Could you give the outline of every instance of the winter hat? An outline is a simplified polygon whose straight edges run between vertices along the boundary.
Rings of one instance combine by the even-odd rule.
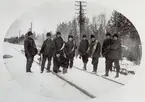
[[[57,32],[56,35],[61,35],[61,33],[59,32]]]
[[[91,39],[96,37],[95,36],[95,35],[91,35]]]
[[[82,37],[84,38],[88,36],[84,35]]]
[[[46,35],[47,37],[52,35],[51,34],[49,31]]]
[[[34,34],[30,31],[26,34],[29,36],[33,35]]]
[[[107,31],[106,36],[110,36],[112,35],[108,32]]]
[[[113,37],[117,37],[118,39],[118,34],[115,33],[113,36]]]
[[[73,38],[73,36],[71,35],[69,35],[68,38]]]

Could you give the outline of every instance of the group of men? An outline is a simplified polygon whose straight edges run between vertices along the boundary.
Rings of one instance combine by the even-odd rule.
[[[87,70],[87,65],[89,57],[93,58],[92,59],[93,69],[94,74],[95,72],[96,74],[97,70],[99,59],[101,52],[101,46],[100,42],[96,39],[95,35],[91,35],[90,37],[91,39],[90,43],[86,35],[82,35],[82,38],[79,44],[76,44],[73,36],[71,35],[68,36],[68,40],[66,43],[61,36],[61,32],[57,32],[56,35],[56,36],[52,41],[51,33],[47,33],[46,35],[47,39],[43,42],[40,52],[39,53],[37,49],[35,43],[33,39],[33,34],[30,30],[27,34],[28,37],[25,39],[24,44],[25,55],[27,60],[26,67],[26,72],[30,72],[31,74],[31,68],[33,61],[35,55],[37,54],[40,56],[42,56],[41,73],[43,73],[45,66],[46,59],[48,61],[47,68],[46,67],[47,72],[50,72],[51,62],[52,58],[53,60],[53,72],[57,73],[60,72],[61,72],[60,67],[64,68],[63,69],[63,74],[67,73],[67,69],[73,67],[73,64],[76,50],[78,50],[80,60],[81,58],[82,60],[84,65],[82,69]],[[119,69],[120,71],[119,61],[121,53],[121,43],[119,39],[117,34],[114,34],[112,37],[110,33],[106,33],[106,38],[103,43],[102,48],[102,55],[105,57],[106,61],[106,69],[105,76],[109,76],[109,71],[112,71],[112,63],[114,62],[116,70],[116,74],[115,78],[119,77]]]

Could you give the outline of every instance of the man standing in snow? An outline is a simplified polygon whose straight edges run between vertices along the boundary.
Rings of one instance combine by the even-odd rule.
[[[64,56],[64,51],[65,43],[61,36],[61,33],[59,32],[56,33],[56,39],[55,37],[53,41],[54,47],[54,54],[53,52],[54,57],[57,55],[56,52],[60,54],[60,56]],[[53,66],[53,71],[56,72],[61,72],[59,69],[59,66],[58,69],[54,68]],[[53,63],[55,64],[57,63]],[[64,68],[63,70],[65,70]],[[55,66],[56,65],[54,65],[54,66]]]
[[[43,73],[45,65],[46,60],[48,60],[47,68],[47,72],[50,72],[51,60],[53,55],[53,51],[54,47],[53,42],[51,38],[51,33],[47,33],[47,35],[46,33],[47,39],[44,41],[39,54],[41,57],[41,53],[43,56],[41,68],[41,73]]]
[[[108,76],[109,70],[112,71],[112,67],[110,66],[110,69],[108,69],[109,67],[107,67],[107,63],[111,61],[108,61],[111,59],[108,58],[109,50],[110,50],[109,47],[113,44],[113,40],[111,38],[111,34],[107,32],[106,34],[106,38],[103,42],[102,50],[102,54],[105,58],[105,69],[106,73],[105,71],[105,76]]]
[[[73,36],[71,35],[68,36],[68,41],[65,45],[65,49],[64,49],[66,57],[68,58],[68,67],[72,68],[73,66],[73,62],[75,55],[76,44],[75,43],[73,39]]]
[[[98,63],[100,55],[100,51],[101,47],[100,42],[96,39],[94,35],[91,35],[91,39],[90,50],[90,56],[92,59],[93,68],[93,72],[96,73],[97,71]]]
[[[24,44],[25,55],[27,60],[26,65],[26,72],[28,72],[32,73],[31,68],[33,61],[34,57],[38,52],[37,48],[36,47],[35,43],[33,39],[33,34],[30,30],[27,34],[27,38],[25,39]]]
[[[84,65],[83,69],[86,70],[86,68],[88,60],[89,54],[88,55],[89,51],[89,43],[85,34],[84,36],[83,34],[82,39],[79,45],[78,51],[80,55],[80,58],[82,58],[82,60],[84,64]]]
[[[106,64],[107,62],[107,69],[111,69],[109,68],[112,67],[112,63],[114,62],[116,70],[116,74],[115,78],[118,78],[119,77],[119,73],[120,69],[119,61],[121,57],[121,42],[119,38],[118,39],[118,34],[114,34],[113,37],[113,44],[109,47],[110,51],[108,52],[108,56],[107,56],[109,60],[107,60]]]

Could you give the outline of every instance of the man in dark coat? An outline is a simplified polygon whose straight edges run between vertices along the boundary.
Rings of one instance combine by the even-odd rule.
[[[64,47],[65,47],[65,43],[64,40],[62,39],[61,34],[60,32],[58,32],[56,33],[56,38],[54,38],[53,43],[54,44],[54,53],[53,54],[55,58],[56,52],[60,54],[60,56],[64,56]],[[62,72],[59,70],[59,66],[58,69],[55,68],[53,68],[53,71],[55,71],[56,72],[55,70],[57,70],[57,72]],[[54,63],[55,64],[55,63]],[[54,66],[55,66],[55,65]]]
[[[111,69],[106,69],[110,67],[107,67],[107,63],[106,62],[108,62],[109,58],[108,60],[108,57],[107,57],[110,49],[108,48],[113,44],[113,40],[111,39],[111,35],[108,31],[106,34],[106,38],[103,43],[102,49],[102,53],[103,57],[105,57],[105,68],[106,72],[105,76],[108,76],[108,72],[109,70],[112,71],[112,67],[109,68]]]
[[[25,55],[27,60],[26,67],[26,72],[28,72],[32,73],[31,68],[33,61],[34,57],[37,53],[38,51],[36,47],[35,43],[33,39],[33,34],[30,30],[27,34],[27,38],[25,39],[24,44]]]
[[[103,42],[102,50],[102,54],[105,58],[107,55],[109,50],[109,46],[113,44],[113,40],[111,38],[111,34],[107,32],[106,34],[106,38]]]
[[[53,65],[53,71],[56,73],[60,72],[58,70],[61,66],[63,69],[63,74],[67,73],[66,72],[68,59],[62,55],[61,56],[61,52],[60,51],[56,51],[56,52],[53,58],[53,63],[54,67]]]
[[[94,35],[91,35],[91,39],[90,50],[90,56],[92,59],[93,68],[93,72],[96,73],[97,71],[98,64],[100,55],[101,44],[100,43],[95,37]]]
[[[50,72],[51,61],[53,54],[54,47],[53,42],[51,38],[51,33],[47,33],[47,35],[46,33],[47,39],[44,41],[39,54],[41,57],[41,53],[43,56],[41,68],[41,73],[43,73],[45,65],[46,60],[48,60],[47,68],[47,72]]]
[[[113,43],[110,47],[109,49],[110,49],[108,53],[107,58],[110,60],[107,60],[106,64],[107,62],[106,66],[108,70],[107,69],[106,76],[108,76],[108,71],[109,73],[108,69],[109,70],[111,66],[112,69],[112,63],[114,62],[116,70],[116,74],[115,78],[119,77],[119,73],[120,69],[119,61],[121,58],[121,43],[120,39],[119,39],[117,34],[114,34],[113,37]]]
[[[57,31],[56,36],[53,40],[54,46],[54,53],[55,55],[56,51],[60,52],[60,54],[65,54],[63,52],[65,45],[65,43],[61,36],[61,34],[62,33],[58,32]]]
[[[75,55],[76,44],[75,43],[73,39],[73,36],[71,35],[68,36],[68,41],[65,45],[65,49],[64,49],[66,57],[68,58],[68,67],[72,68],[73,66],[73,62]]]
[[[89,43],[85,34],[84,36],[83,34],[82,39],[79,45],[78,51],[80,55],[80,58],[82,58],[82,60],[84,64],[84,65],[83,69],[86,70],[87,62],[88,62],[89,52]]]

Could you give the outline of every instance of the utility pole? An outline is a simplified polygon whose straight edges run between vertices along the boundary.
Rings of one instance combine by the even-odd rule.
[[[29,31],[33,32],[32,31],[32,29],[33,25],[31,21],[30,26],[28,30]]]
[[[31,21],[31,27],[30,28],[32,33],[32,26],[33,26]]]
[[[80,40],[83,34],[85,34],[85,14],[87,14],[83,11],[87,10],[84,8],[88,5],[84,4],[87,2],[83,1],[75,1],[77,4],[75,6],[80,8],[75,10],[80,11],[77,13],[76,14],[80,15],[78,16],[79,18],[79,26],[80,30],[79,28],[80,32]]]

